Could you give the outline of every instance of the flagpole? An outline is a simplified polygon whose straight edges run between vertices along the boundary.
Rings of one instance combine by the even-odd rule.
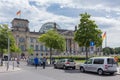
[[[20,12],[19,18],[21,18],[21,9]]]
[[[107,33],[106,31],[105,43],[105,47],[107,47]]]
[[[21,18],[21,10],[19,10],[16,14],[18,17],[19,18]]]
[[[19,18],[21,18],[21,14],[20,12]]]

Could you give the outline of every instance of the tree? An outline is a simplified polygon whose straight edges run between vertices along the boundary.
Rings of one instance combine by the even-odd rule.
[[[52,49],[56,49],[60,51],[64,51],[65,49],[65,40],[61,35],[56,32],[58,31],[53,30],[49,30],[49,31],[39,37],[38,40],[44,44],[45,46],[50,48],[50,65],[51,63],[52,53]]]
[[[14,49],[15,47],[15,41],[14,36],[13,36],[11,31],[8,27],[8,25],[2,24],[4,25],[0,25],[0,51],[1,57],[3,57],[3,53],[5,49],[8,49],[8,38],[10,41],[10,50],[12,51],[16,50]],[[1,63],[2,65],[2,61],[1,59]]]
[[[86,59],[88,59],[88,48],[90,47],[90,43],[91,41],[94,42],[95,46],[97,47],[102,45],[102,40],[101,36],[102,32],[99,28],[98,30],[98,26],[94,23],[96,22],[92,20],[90,20],[90,15],[86,13],[82,14],[79,15],[81,16],[80,23],[78,24],[78,28],[75,33],[74,40],[78,43],[80,47],[85,47],[86,51]]]
[[[21,49],[17,46],[16,45],[15,52],[17,53],[17,57],[20,57],[18,56],[22,53]]]
[[[29,54],[32,55],[33,53],[34,48],[33,50],[33,48],[29,48],[27,49]]]
[[[106,55],[114,54],[114,49],[109,47],[105,47],[104,49],[103,47],[103,54]]]
[[[120,47],[116,47],[114,50],[115,54],[120,54]]]

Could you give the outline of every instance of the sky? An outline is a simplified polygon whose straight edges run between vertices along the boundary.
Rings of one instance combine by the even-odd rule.
[[[49,22],[55,22],[63,29],[74,30],[75,26],[79,24],[80,17],[79,15],[86,12],[90,14],[91,16],[91,20],[94,20],[97,25],[98,25],[99,29],[101,29],[103,33],[106,32],[107,34],[107,46],[110,47],[114,48],[116,47],[120,47],[120,36],[119,38],[120,32],[120,0],[82,0],[0,0],[0,24],[8,24],[10,28],[11,26],[11,22],[14,18],[18,18],[20,17],[15,14],[20,10],[21,10],[21,18],[26,19],[27,19],[30,21],[29,26],[30,30],[33,31],[35,30],[36,32],[39,31],[39,30],[44,23]],[[105,41],[103,41],[103,48],[105,44]]]

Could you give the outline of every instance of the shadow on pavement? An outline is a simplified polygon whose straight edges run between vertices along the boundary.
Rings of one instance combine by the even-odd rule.
[[[104,73],[104,75],[98,75],[97,73],[93,72],[83,72],[85,73],[80,72],[80,70],[75,69],[77,70],[68,69],[66,70],[64,70],[64,72],[69,73],[75,73],[86,74],[99,76],[105,77],[108,76],[108,77],[111,76],[116,76],[116,74],[112,75],[111,75],[108,73]]]
[[[81,73],[80,70],[76,70],[68,69],[63,71],[67,72],[65,73]]]

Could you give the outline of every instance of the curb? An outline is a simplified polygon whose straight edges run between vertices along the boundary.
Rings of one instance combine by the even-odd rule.
[[[120,68],[117,68],[117,70],[116,74],[120,75]]]
[[[9,66],[9,69],[7,70],[6,66],[2,66],[4,67],[0,67],[0,73],[12,72],[21,70],[21,68],[14,67],[14,70],[12,66]]]

